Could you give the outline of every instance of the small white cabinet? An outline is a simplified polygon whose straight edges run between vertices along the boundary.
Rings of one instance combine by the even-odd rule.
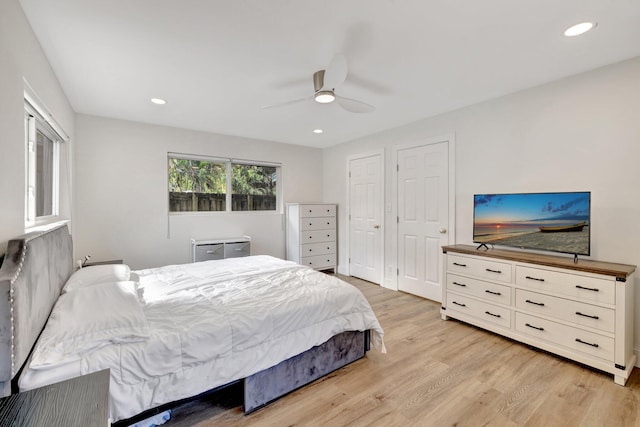
[[[247,235],[241,238],[221,239],[215,239],[201,240],[191,239],[191,256],[192,262],[196,262],[248,256],[250,255],[251,240]]]
[[[482,251],[467,245],[443,246],[445,279],[443,301],[441,313],[443,319],[454,318],[551,352],[612,374],[617,384],[624,385],[634,367],[636,359],[633,349],[634,301],[633,275],[636,266],[580,259],[575,265],[571,258],[505,250]]]
[[[320,270],[332,269],[336,271],[337,262],[336,253],[336,237],[337,233],[336,220],[336,204],[310,204],[288,203],[286,207],[286,249],[287,259]]]

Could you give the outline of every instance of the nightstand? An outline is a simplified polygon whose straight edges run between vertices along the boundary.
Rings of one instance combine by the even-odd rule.
[[[11,395],[0,400],[0,427],[11,426],[42,426],[91,427],[96,426],[104,427],[109,425],[109,412],[108,408],[110,375],[107,369],[43,387]]]

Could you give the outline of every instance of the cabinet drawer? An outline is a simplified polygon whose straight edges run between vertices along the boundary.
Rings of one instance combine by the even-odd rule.
[[[512,277],[512,272],[510,264],[481,259],[452,255],[447,255],[447,271],[469,275],[484,279],[496,280],[509,283]]]
[[[301,252],[302,256],[311,256],[318,255],[331,254],[336,252],[336,247],[335,242],[320,242],[322,243],[305,244],[301,246]]]
[[[205,244],[203,245],[197,245],[195,248],[195,260],[196,262],[212,260],[218,260],[224,258],[224,244]]]
[[[615,329],[615,310],[571,300],[528,291],[521,289],[516,289],[516,308],[536,313],[574,323],[581,326],[586,326],[607,332],[613,333]]]
[[[321,242],[328,242],[335,241],[336,234],[335,230],[325,230],[321,231],[304,231],[300,233],[300,243],[303,244]]]
[[[609,337],[586,331],[579,328],[565,325],[548,320],[522,313],[516,311],[515,316],[515,326],[516,330],[539,339],[544,340],[587,355],[613,362],[614,358],[614,339]]]
[[[466,294],[492,302],[508,305],[511,305],[511,287],[494,283],[479,280],[453,274],[447,273],[446,285],[448,290],[455,292]]]
[[[328,268],[334,268],[336,263],[336,258],[335,254],[327,254],[325,255],[321,255],[306,257],[301,258],[300,265],[305,265],[311,267],[315,269]]]
[[[300,213],[300,217],[335,217],[336,213],[336,205],[300,205],[299,209]]]
[[[242,257],[250,255],[250,242],[240,242],[236,243],[225,243],[224,248],[224,258]]]
[[[511,310],[507,308],[496,306],[492,304],[462,295],[447,292],[447,310],[458,311],[456,312],[465,313],[472,316],[501,326],[507,328],[511,328]]]
[[[311,230],[335,229],[336,225],[335,217],[310,217],[306,218],[300,218],[300,229],[304,231]]]
[[[536,290],[546,291],[567,296],[573,298],[578,298],[582,300],[615,305],[615,281],[554,271],[524,266],[516,266],[516,285],[523,286]]]

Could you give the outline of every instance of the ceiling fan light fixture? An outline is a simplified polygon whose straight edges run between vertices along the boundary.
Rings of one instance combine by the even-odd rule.
[[[334,101],[335,100],[335,96],[333,92],[334,91],[321,90],[323,91],[318,91],[314,96],[315,101],[319,103],[330,103]]]
[[[161,98],[151,98],[150,101],[155,104],[158,105],[164,105],[168,102],[167,101]]]

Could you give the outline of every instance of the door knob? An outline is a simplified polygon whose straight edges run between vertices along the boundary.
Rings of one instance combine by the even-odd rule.
[[[441,234],[445,234],[447,233],[447,229],[443,227],[439,229],[439,233]]]
[[[377,224],[373,226],[373,228],[378,229],[381,227],[379,226],[381,225]]]

